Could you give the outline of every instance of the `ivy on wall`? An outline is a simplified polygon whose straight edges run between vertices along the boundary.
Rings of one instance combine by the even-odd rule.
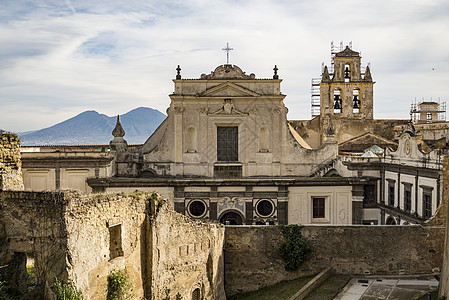
[[[298,225],[281,225],[280,228],[283,234],[285,241],[280,245],[279,252],[281,256],[285,263],[285,270],[289,271],[293,271],[297,270],[303,261],[308,257],[311,252],[311,248],[310,248],[306,239],[302,236],[301,231],[302,226]]]

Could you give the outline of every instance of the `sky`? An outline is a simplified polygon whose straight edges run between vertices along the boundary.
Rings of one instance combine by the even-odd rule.
[[[320,76],[322,62],[330,66],[330,47],[332,40],[336,45],[352,43],[352,49],[361,53],[363,66],[370,62],[374,86],[374,118],[409,118],[410,104],[416,100],[449,101],[449,0],[380,0],[374,1],[352,0],[310,0],[145,0],[0,0],[0,129],[20,132],[48,127],[87,110],[95,110],[110,116],[125,113],[140,106],[151,107],[165,113],[170,101],[168,95],[172,93],[178,63],[183,78],[199,78],[202,73],[208,74],[219,65],[226,63],[226,53],[222,50],[228,41],[233,50],[230,54],[230,63],[237,65],[248,74],[255,73],[257,78],[272,78],[274,65],[278,66],[282,92],[287,96],[284,101],[289,110],[288,120],[311,119],[310,99],[311,79]]]

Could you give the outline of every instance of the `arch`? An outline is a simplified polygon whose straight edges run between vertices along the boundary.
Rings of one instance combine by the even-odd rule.
[[[389,216],[386,221],[386,225],[397,225],[396,221],[394,217]]]
[[[155,171],[151,169],[146,169],[148,170],[144,170],[140,173],[139,177],[142,178],[153,178],[157,177]]]
[[[351,67],[350,63],[345,63],[344,72],[344,82],[350,82],[351,74]]]
[[[186,148],[186,152],[190,153],[194,153],[197,152],[197,146],[198,142],[197,133],[197,129],[194,127],[189,127],[188,129],[187,127],[186,138],[186,145],[185,143]]]
[[[262,127],[261,129],[260,127],[259,138],[259,151],[262,152],[269,152],[270,138],[269,129],[266,127]]]
[[[200,288],[196,287],[198,288],[196,288],[192,291],[192,295],[191,299],[194,300],[201,300],[201,292]]]
[[[359,113],[360,111],[361,104],[360,97],[360,89],[356,88],[354,89],[353,90],[353,113]]]
[[[239,211],[230,209],[231,210],[227,210],[222,213],[219,218],[220,223],[227,225],[238,225],[243,225],[244,217]],[[229,223],[227,224],[227,221],[229,221]]]
[[[342,113],[342,102],[341,91],[339,88],[335,88],[333,92],[334,97],[333,104],[334,113],[337,114]]]

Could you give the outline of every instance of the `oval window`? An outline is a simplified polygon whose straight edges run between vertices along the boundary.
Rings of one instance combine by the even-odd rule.
[[[265,217],[269,216],[273,213],[274,209],[274,206],[272,202],[268,200],[262,200],[258,202],[256,208],[257,213],[261,216],[265,216]]]
[[[189,205],[189,212],[191,216],[197,217],[201,217],[205,214],[206,210],[206,205],[203,201],[197,200],[193,200],[195,201],[191,201]]]

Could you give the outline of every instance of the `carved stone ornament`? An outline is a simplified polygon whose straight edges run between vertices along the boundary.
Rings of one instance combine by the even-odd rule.
[[[236,197],[231,197],[233,198],[227,197],[223,197],[218,200],[218,205],[221,206],[227,205],[227,207],[231,208],[235,208],[236,203],[237,204],[241,206],[243,206],[245,202],[244,199]]]
[[[117,137],[122,138],[125,134],[125,132],[121,124],[119,115],[117,115],[117,120],[116,125],[112,132],[112,134],[116,139]]]
[[[276,107],[272,109],[273,113],[281,113],[281,107]]]
[[[257,107],[253,107],[249,109],[249,113],[253,113],[254,114],[259,112],[259,109]]]
[[[209,110],[207,107],[203,107],[199,109],[199,112],[202,114],[206,114],[210,111]]]
[[[184,108],[182,107],[174,107],[175,114],[182,114],[184,110]]]
[[[237,110],[234,105],[234,101],[231,99],[224,99],[223,106],[219,109],[211,113],[208,114],[211,115],[240,115],[244,116],[249,114],[244,112]]]
[[[255,79],[255,74],[251,73],[250,75],[246,75],[238,66],[230,64],[224,64],[226,65],[221,65],[219,66],[213,71],[209,74],[208,75],[204,74],[201,75],[201,79],[208,79],[206,80],[215,79]]]

